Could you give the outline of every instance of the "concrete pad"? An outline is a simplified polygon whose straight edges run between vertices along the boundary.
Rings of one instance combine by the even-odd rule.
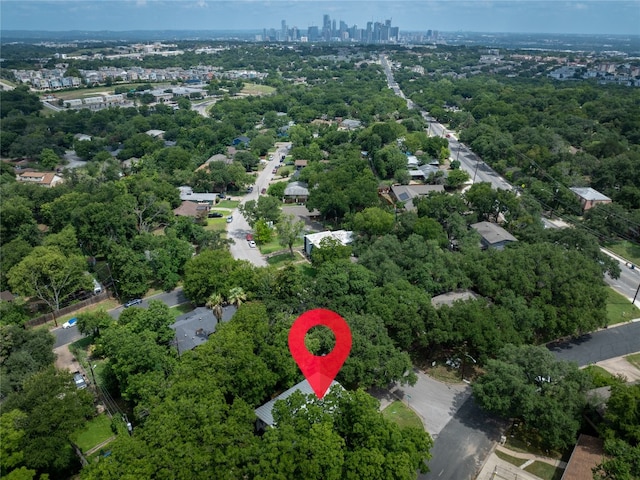
[[[637,368],[623,357],[618,357],[595,363],[614,375],[621,374],[625,376],[628,382],[640,381],[640,370]]]

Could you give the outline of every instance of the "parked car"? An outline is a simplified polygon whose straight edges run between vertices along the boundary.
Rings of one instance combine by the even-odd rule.
[[[253,186],[249,186],[247,189],[248,194],[249,193],[252,193],[253,191]]]
[[[74,380],[75,384],[78,389],[85,389],[87,388],[87,384],[83,376],[80,372],[76,371],[74,374]]]
[[[262,188],[261,193],[262,194],[264,194],[262,195],[266,194],[266,190],[267,192],[266,188]]]
[[[277,174],[277,170],[275,167],[272,171],[273,174]]]
[[[256,242],[252,240],[248,242],[251,249],[252,248],[256,248]]]
[[[246,240],[248,241],[252,241],[253,239],[253,235],[250,233],[246,235]]]
[[[142,303],[142,299],[138,298],[136,299],[134,299],[130,300],[124,304],[124,308],[128,308],[132,306],[141,304]]]
[[[223,193],[220,193],[219,196],[220,199],[225,199],[226,197],[227,196]]]
[[[208,218],[222,218],[223,216],[223,214],[218,212],[209,212],[208,214]]]
[[[72,327],[76,325],[77,323],[77,318],[75,317],[73,318],[72,318],[63,324],[63,329],[67,329]]]
[[[233,217],[234,216],[230,215],[226,218],[226,223],[231,223],[233,221]]]

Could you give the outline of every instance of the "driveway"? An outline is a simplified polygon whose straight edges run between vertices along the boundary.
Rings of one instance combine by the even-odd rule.
[[[417,372],[418,380],[414,386],[397,386],[391,392],[409,405],[422,419],[426,430],[435,439],[471,394],[471,388],[465,384],[449,384],[438,381],[421,372]]]

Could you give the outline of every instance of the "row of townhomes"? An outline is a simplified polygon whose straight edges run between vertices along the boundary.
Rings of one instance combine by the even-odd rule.
[[[163,68],[153,68],[131,67],[124,68],[104,67],[97,70],[79,70],[82,78],[65,76],[66,64],[59,64],[53,69],[27,70],[13,70],[16,80],[19,82],[31,85],[34,89],[45,90],[57,90],[76,87],[86,84],[91,85],[106,83],[106,80],[132,82],[139,81],[160,82],[167,81],[190,82],[194,83],[207,82],[214,78],[245,79],[264,79],[268,74],[251,70],[237,70],[221,71],[220,67],[205,65],[184,69],[179,67]]]

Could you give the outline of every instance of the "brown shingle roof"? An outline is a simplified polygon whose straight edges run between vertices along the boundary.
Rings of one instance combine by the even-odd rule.
[[[604,455],[603,446],[603,441],[598,438],[581,434],[573,451],[566,469],[565,470],[561,480],[581,480],[593,478],[592,468],[601,463]]]

